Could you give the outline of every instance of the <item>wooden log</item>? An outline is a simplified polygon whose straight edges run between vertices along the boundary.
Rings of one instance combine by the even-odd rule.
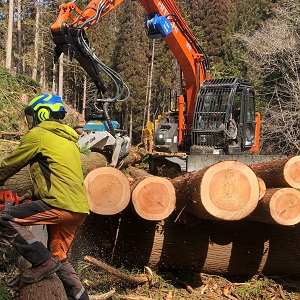
[[[284,158],[276,160],[270,162],[266,162],[258,164],[250,165],[251,168],[257,176],[263,179],[267,187],[267,188],[286,187],[300,188],[300,156],[294,156],[292,157]]]
[[[222,161],[218,163],[198,171],[191,172],[175,178],[171,180],[176,190],[177,212],[184,210],[200,218],[207,219],[216,218],[222,220],[239,220],[249,215],[256,208],[259,198],[259,186],[257,177],[249,167],[242,163],[237,161]]]
[[[132,203],[135,211],[138,215],[147,220],[158,221],[166,218],[175,210],[176,200],[175,189],[171,182],[168,179],[161,177],[149,175],[146,171],[138,169],[130,166],[127,170],[128,170],[130,174],[135,180],[132,186]]]
[[[265,195],[262,199],[258,204],[256,208],[253,212],[249,217],[249,219],[261,222],[273,223],[277,223],[281,225],[289,226],[298,224],[300,221],[300,192],[293,188],[274,188],[267,190]]]
[[[85,183],[88,194],[89,205],[92,212],[102,215],[113,215],[118,213],[122,211],[129,204],[130,198],[130,185],[128,180],[126,176],[119,170],[115,168],[111,167],[102,167],[92,171],[87,175],[85,179]]]
[[[14,299],[17,300],[39,300],[43,299],[52,300],[66,300],[68,299],[65,293],[64,287],[63,286],[57,275],[51,275],[44,278],[40,281],[36,283],[31,284],[22,286],[17,294]]]
[[[61,281],[56,274],[44,277],[41,281],[31,284],[24,284],[22,281],[20,284],[19,290],[14,299],[17,300],[39,300],[43,299],[52,300],[67,300],[67,298],[63,285]],[[47,229],[42,225],[36,225],[34,226],[29,226],[28,229],[33,232],[36,238],[42,242],[47,247]],[[27,268],[31,266],[28,261],[21,257],[21,262],[19,268],[20,272],[24,271],[26,267]]]
[[[32,179],[29,170],[29,166],[26,166],[17,173],[10,178],[5,182],[4,186],[1,187],[1,190],[11,190],[15,192],[20,196],[24,194],[30,190],[32,190],[33,186]]]
[[[142,268],[147,265],[152,269],[162,271],[177,271],[181,270],[199,272],[215,275],[250,276],[258,274],[282,276],[280,275],[300,275],[300,226],[283,226],[243,220],[230,222],[222,221],[208,221],[204,220],[195,227],[187,227],[174,221],[173,216],[163,221],[155,223],[140,218],[127,211],[128,215],[123,213],[121,226],[118,239],[114,265],[121,264],[128,268]]]
[[[259,177],[257,177],[259,186],[259,200],[260,200],[265,196],[266,192],[266,185],[264,181]]]
[[[85,176],[90,172],[95,169],[102,167],[104,167],[108,165],[108,161],[106,157],[102,154],[97,152],[91,152],[87,154],[80,153],[80,154],[82,165],[84,176]]]

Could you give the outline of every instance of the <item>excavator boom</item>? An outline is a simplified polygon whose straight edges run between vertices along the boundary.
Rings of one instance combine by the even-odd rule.
[[[204,80],[210,79],[209,69],[209,65],[207,57],[183,18],[180,13],[178,8],[173,0],[139,0],[149,15],[149,19],[157,15],[166,18],[172,27],[169,33],[163,37],[176,58],[181,68],[183,74],[185,86],[184,94],[179,96],[178,100],[180,113],[178,123],[178,138],[179,144],[182,140],[184,131],[191,131],[195,102],[200,86]],[[73,1],[59,6],[59,14],[57,20],[51,27],[53,38],[56,45],[56,54],[58,57],[62,51],[70,56],[71,51],[71,58],[75,57],[94,81],[100,92],[105,92],[106,89],[100,73],[96,66],[81,45],[85,42],[75,42],[79,34],[83,35],[82,31],[86,30],[121,3],[123,0],[93,0],[81,11]],[[185,109],[187,116],[183,117]],[[149,38],[152,38],[150,30]],[[83,41],[88,40],[84,36]]]

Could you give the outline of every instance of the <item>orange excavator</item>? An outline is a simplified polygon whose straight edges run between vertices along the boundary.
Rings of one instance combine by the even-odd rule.
[[[203,167],[202,161],[209,161],[208,156],[215,154],[225,156],[229,159],[233,157],[249,157],[254,153],[258,152],[260,129],[260,116],[255,107],[255,101],[253,88],[248,80],[239,78],[225,79],[210,79],[209,61],[205,53],[179,11],[174,0],[140,0],[148,15],[145,25],[149,39],[163,38],[167,44],[177,60],[181,70],[181,91],[177,98],[177,104],[175,109],[166,114],[155,130],[154,135],[154,153],[151,159],[153,165],[156,157],[170,159],[177,157],[184,157],[178,153],[188,154],[186,172]],[[56,58],[62,53],[67,54],[70,60],[74,58],[81,64],[95,84],[99,93],[99,98],[94,106],[95,112],[91,109],[87,115],[87,124],[98,119],[100,111],[105,125],[101,130],[106,130],[115,138],[119,133],[116,125],[111,121],[106,109],[106,105],[113,102],[126,100],[129,94],[127,87],[120,76],[103,64],[95,55],[91,48],[85,32],[94,25],[124,0],[92,0],[83,10],[79,9],[74,1],[59,6],[59,14],[51,29],[53,40],[56,45],[55,50]],[[106,91],[105,81],[102,76],[103,72],[116,83],[116,96],[104,98]],[[88,127],[83,129],[85,134],[81,139],[84,145],[95,147],[89,143],[91,135],[98,128]],[[121,141],[118,148],[122,148],[123,142]],[[119,155],[117,150],[115,157]]]

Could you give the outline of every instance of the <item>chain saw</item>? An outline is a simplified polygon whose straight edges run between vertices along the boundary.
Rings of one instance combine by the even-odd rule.
[[[20,202],[20,198],[17,194],[12,191],[8,190],[3,190],[1,191],[0,192],[0,211],[1,211],[15,205],[18,205]]]

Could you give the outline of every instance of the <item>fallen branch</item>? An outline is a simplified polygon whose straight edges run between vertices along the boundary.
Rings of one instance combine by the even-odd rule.
[[[149,280],[149,278],[148,277],[144,275],[138,276],[132,276],[125,274],[122,273],[113,267],[105,263],[90,256],[85,256],[84,259],[86,261],[105,270],[115,276],[121,279],[131,283],[138,284],[143,284],[148,282]]]
[[[112,290],[106,293],[99,295],[90,295],[89,298],[91,300],[103,300],[111,298],[115,292],[115,289],[112,289]]]
[[[24,133],[22,132],[14,132],[0,131],[1,136],[2,135],[15,136],[24,136]]]
[[[20,142],[19,141],[15,141],[4,139],[1,138],[1,141],[6,143],[13,144],[19,144]]]
[[[145,296],[141,296],[129,295],[119,295],[119,299],[124,300],[154,300],[153,298],[149,298]]]

